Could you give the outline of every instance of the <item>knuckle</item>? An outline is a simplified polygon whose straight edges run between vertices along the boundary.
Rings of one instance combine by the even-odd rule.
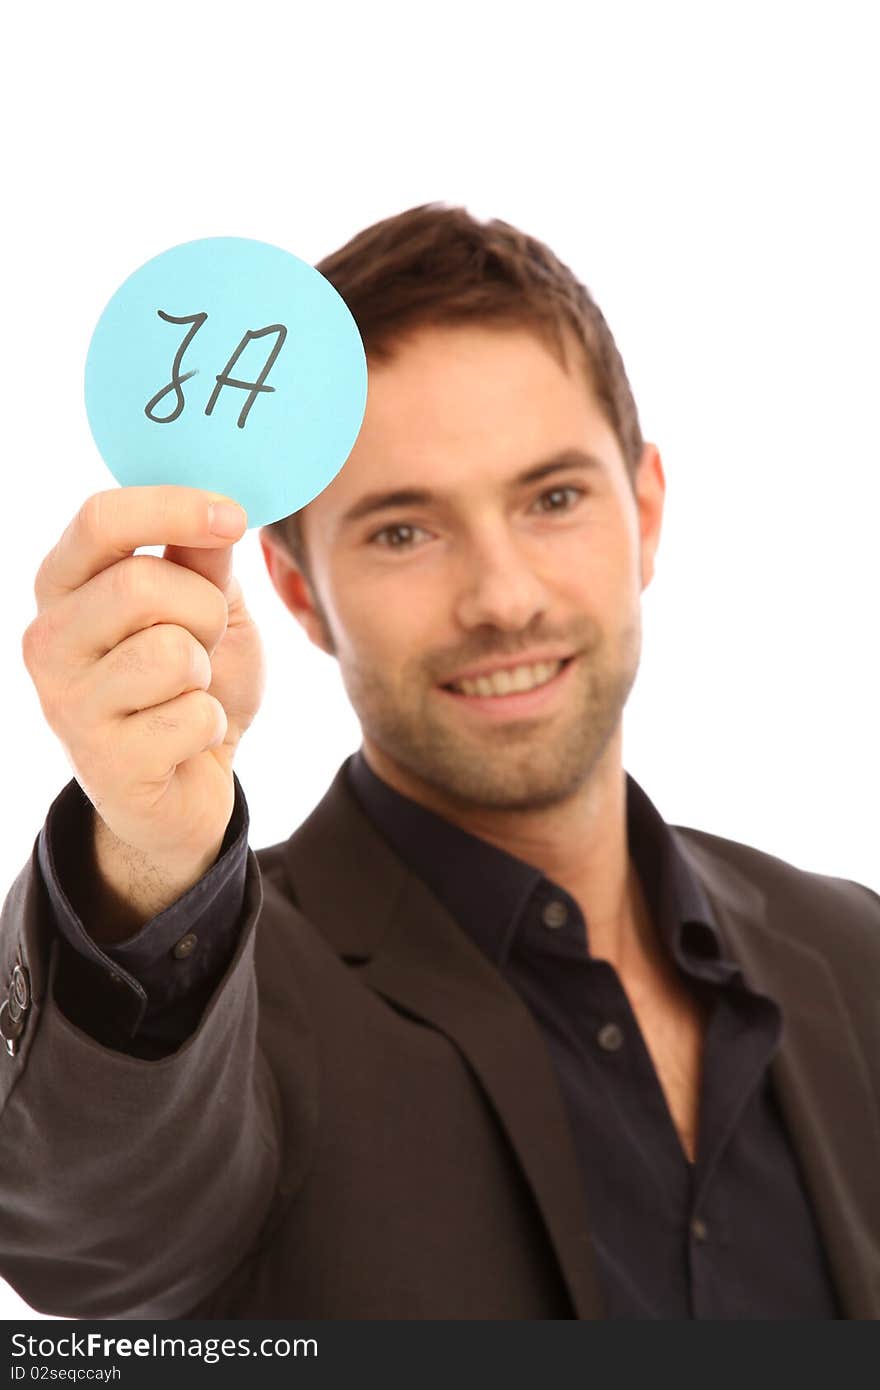
[[[189,661],[188,674],[206,688],[213,682],[213,669],[210,656],[202,643],[195,638],[191,638],[191,644],[189,648]]]
[[[176,713],[158,708],[154,708],[146,712],[145,721],[145,727],[148,733],[159,734],[174,732],[180,727],[180,718]]]
[[[200,725],[206,728],[215,726],[217,721],[217,713],[219,702],[213,697],[202,691],[191,692],[191,700],[195,718],[199,721]]]
[[[173,671],[188,672],[195,662],[194,647],[194,638],[182,625],[165,624],[156,631],[161,633],[160,645],[163,662]]]
[[[107,656],[107,668],[112,675],[124,677],[129,676],[143,676],[148,669],[138,642],[126,641],[117,645]]]
[[[37,635],[37,624],[35,620],[23,632],[21,642],[21,649],[23,662],[28,672],[32,675],[36,668],[39,658],[39,639]]]
[[[52,628],[46,616],[40,616],[32,621],[25,630],[22,636],[21,648],[24,664],[32,679],[36,679],[46,662],[52,638]]]
[[[84,501],[79,510],[76,519],[77,527],[88,539],[96,539],[101,535],[108,522],[108,499],[111,494],[107,491],[103,491],[91,495]]]
[[[219,701],[214,697],[203,691],[197,691],[195,695],[200,707],[200,715],[204,731],[207,736],[215,736],[221,729],[225,729],[226,721],[225,711]]]
[[[120,602],[130,605],[149,607],[153,602],[157,593],[155,566],[155,557],[147,555],[133,555],[116,562],[111,569],[111,582],[115,591],[114,595]]]
[[[159,529],[162,534],[171,534],[174,527],[174,522],[179,516],[181,503],[178,493],[174,488],[160,487],[156,494],[156,504],[158,513]]]
[[[46,574],[51,552],[43,558],[38,568],[33,581],[32,591],[38,608],[42,606],[43,598],[46,588]]]

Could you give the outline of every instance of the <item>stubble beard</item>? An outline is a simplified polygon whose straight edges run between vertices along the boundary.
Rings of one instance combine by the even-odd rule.
[[[578,651],[575,669],[568,674],[571,685],[557,713],[505,724],[483,723],[455,710],[451,700],[434,690],[422,666],[406,671],[398,684],[389,682],[382,671],[357,662],[340,663],[344,684],[363,730],[391,761],[455,806],[528,811],[556,805],[572,797],[590,777],[618,727],[637,672],[641,648],[640,609],[636,611],[610,642],[607,638]]]

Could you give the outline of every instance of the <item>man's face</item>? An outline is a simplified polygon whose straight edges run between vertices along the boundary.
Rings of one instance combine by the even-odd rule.
[[[540,339],[527,330],[467,326],[423,329],[402,344],[394,361],[370,368],[368,402],[362,431],[344,468],[304,513],[304,533],[311,573],[311,591],[276,558],[272,579],[314,640],[335,654],[374,763],[406,791],[428,786],[450,804],[511,809],[537,808],[567,799],[585,782],[616,730],[638,666],[641,642],[640,595],[651,574],[662,509],[663,476],[657,451],[648,445],[639,468],[635,498],[615,435],[597,405],[570,339],[568,374]],[[516,674],[506,679],[488,676],[500,668]]]

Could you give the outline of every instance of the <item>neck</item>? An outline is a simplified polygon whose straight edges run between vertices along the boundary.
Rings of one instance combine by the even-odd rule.
[[[588,926],[590,955],[608,960],[617,967],[643,957],[648,949],[651,925],[638,878],[628,852],[625,773],[622,766],[621,731],[619,726],[598,764],[578,790],[562,803],[536,809],[514,810],[456,802],[394,762],[365,735],[362,751],[371,769],[394,789],[464,830],[539,868],[547,877],[565,889],[579,905]]]

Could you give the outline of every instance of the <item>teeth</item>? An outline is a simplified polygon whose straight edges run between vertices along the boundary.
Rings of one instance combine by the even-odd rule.
[[[544,684],[555,676],[563,664],[561,660],[555,660],[503,670],[473,679],[463,679],[452,683],[452,688],[467,695],[490,696],[502,696],[512,693],[523,692]]]

